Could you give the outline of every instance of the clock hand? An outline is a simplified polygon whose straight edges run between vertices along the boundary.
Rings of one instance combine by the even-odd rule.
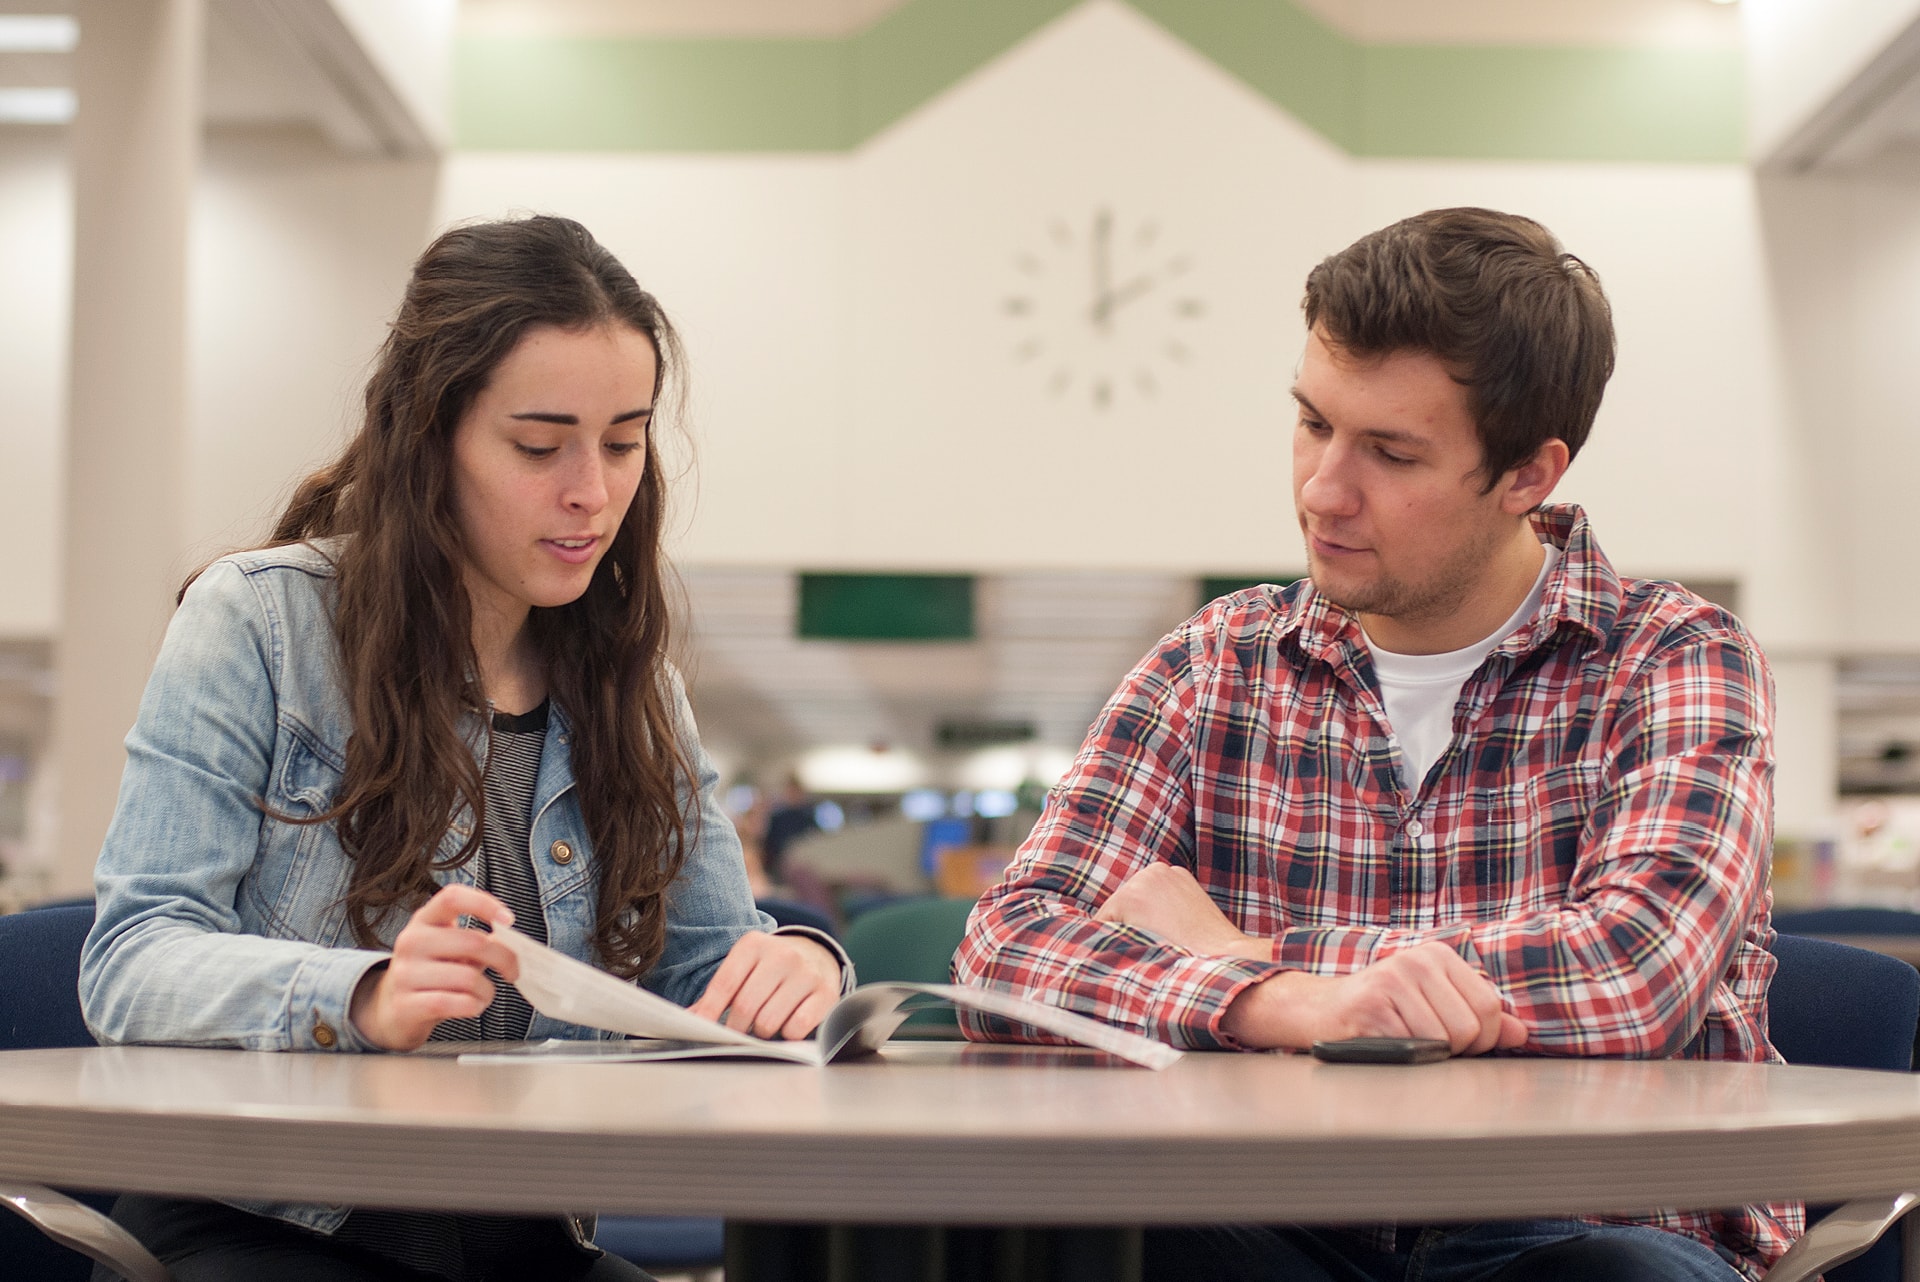
[[[1110,246],[1112,219],[1110,211],[1103,208],[1095,212],[1091,240],[1093,255],[1093,301],[1091,307],[1091,317],[1095,326],[1104,329],[1107,323],[1108,307],[1105,300],[1111,295],[1110,282],[1111,275]]]
[[[1121,306],[1133,301],[1152,290],[1156,283],[1152,277],[1140,276],[1115,289],[1108,289],[1095,299],[1090,309],[1090,318],[1095,326],[1104,332],[1110,329],[1112,313]]]
[[[1121,305],[1135,300],[1151,290],[1156,283],[1151,277],[1143,276],[1131,281],[1108,294],[1105,309],[1109,315]]]

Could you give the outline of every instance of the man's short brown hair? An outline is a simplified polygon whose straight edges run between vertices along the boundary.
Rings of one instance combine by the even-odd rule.
[[[1570,456],[1577,454],[1588,434],[1614,366],[1615,345],[1610,308],[1596,274],[1537,221],[1477,207],[1425,212],[1373,233],[1320,263],[1309,275],[1304,303],[1306,323],[1332,345],[1361,358],[1410,351],[1434,354],[1466,388],[1483,452],[1482,471],[1489,486],[1555,437],[1566,442]]]

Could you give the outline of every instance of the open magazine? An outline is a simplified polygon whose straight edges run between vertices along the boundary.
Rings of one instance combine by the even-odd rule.
[[[768,1058],[821,1066],[877,1050],[913,1012],[930,1005],[951,1005],[992,1014],[1035,1027],[1149,1068],[1163,1069],[1181,1057],[1179,1049],[1047,1004],[978,987],[906,983],[869,983],[840,1000],[826,1015],[813,1038],[791,1041],[761,1039],[699,1016],[659,996],[560,953],[511,928],[496,928],[495,933],[520,961],[517,988],[537,1011],[565,1022],[623,1033],[644,1041],[572,1041],[559,1039],[526,1047],[461,1054],[461,1063],[527,1057],[589,1059],[593,1061],[728,1057]]]

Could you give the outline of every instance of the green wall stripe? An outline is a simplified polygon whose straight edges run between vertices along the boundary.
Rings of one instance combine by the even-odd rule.
[[[455,61],[455,135],[459,148],[488,150],[782,151],[847,150],[855,143],[848,44],[838,40],[697,40],[465,37],[457,41]]]
[[[1129,0],[1131,5],[1303,123],[1350,153],[1359,150],[1360,139],[1361,46],[1293,4],[1271,0]]]
[[[904,5],[850,40],[854,136],[860,143],[866,141],[1071,9],[1079,0],[919,0]]]
[[[847,39],[634,39],[461,37],[455,61],[455,144],[469,150],[842,151],[859,146],[1072,8],[1078,0],[911,0],[873,26]],[[1367,45],[1348,38],[1288,0],[1129,0],[1134,8],[1352,155],[1557,161],[1737,162],[1745,155],[1742,65],[1738,51],[1713,49],[1613,49]]]
[[[1744,156],[1743,62],[1737,51],[1712,49],[1569,49],[1375,46],[1361,50],[1361,113],[1358,155],[1594,161],[1735,162]]]

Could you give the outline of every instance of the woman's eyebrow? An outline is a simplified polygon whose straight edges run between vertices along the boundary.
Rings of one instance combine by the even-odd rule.
[[[574,414],[531,411],[511,414],[510,418],[516,421],[533,421],[568,426],[579,426],[579,418]],[[650,406],[619,413],[610,420],[610,424],[615,425],[650,416],[653,411]]]

